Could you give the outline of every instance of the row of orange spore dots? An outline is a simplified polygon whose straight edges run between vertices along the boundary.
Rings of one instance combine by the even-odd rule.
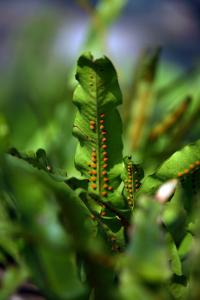
[[[105,114],[101,113],[103,114],[100,114],[100,122],[99,126],[101,137],[101,149],[102,163],[102,167],[100,171],[103,178],[104,183],[103,186],[103,190],[101,193],[102,196],[107,197],[108,191],[112,191],[112,187],[110,186],[109,185],[109,180],[107,174],[108,162],[107,143],[106,145],[107,137],[106,139],[107,132],[105,129],[104,120]],[[96,182],[97,180],[97,156],[96,149],[92,147],[92,158],[91,156],[92,163],[90,163],[91,170],[89,172],[90,176],[90,180],[92,189],[96,190],[97,186]],[[96,126],[97,126],[94,120],[90,120],[90,129],[95,132],[96,132]]]
[[[96,190],[97,186],[97,182],[96,184],[97,178],[97,155],[96,150],[93,146],[92,151],[91,163],[89,163],[89,165],[91,168],[89,172],[90,176],[90,180],[92,189]],[[94,120],[90,120],[90,129],[95,132],[96,132],[96,122]]]
[[[181,177],[190,173],[191,172],[192,172],[198,168],[200,167],[200,162],[199,160],[191,164],[190,165],[188,169],[184,169],[183,171],[178,173],[177,176],[180,177]]]
[[[100,117],[99,126],[101,138],[101,160],[102,158],[101,167],[101,174],[103,181],[103,188],[101,192],[101,194],[103,197],[107,197],[108,193],[108,191],[112,191],[113,187],[109,185],[109,180],[107,172],[108,164],[108,160],[109,160],[108,156],[107,147],[107,132],[105,128],[105,114],[101,112]]]
[[[131,207],[133,207],[133,167],[131,162],[128,162],[128,167],[127,165],[128,173],[128,178],[129,179],[125,180],[125,187],[127,191],[128,195],[127,199],[128,201],[128,205]]]

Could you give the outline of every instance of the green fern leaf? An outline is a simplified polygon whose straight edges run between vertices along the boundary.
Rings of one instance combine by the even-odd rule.
[[[196,142],[186,146],[182,149],[174,153],[170,158],[166,160],[156,172],[152,175],[146,177],[142,186],[139,193],[146,193],[150,194],[154,193],[157,188],[164,182],[170,179],[175,178],[179,178],[181,181],[184,188],[191,193],[194,189],[193,186],[195,177],[199,178],[200,160],[200,139]]]
[[[120,175],[121,171],[120,166],[122,162],[122,141],[121,137],[122,131],[122,126],[119,113],[116,108],[122,101],[122,97],[115,69],[109,59],[105,57],[95,60],[90,53],[85,53],[79,58],[77,66],[76,78],[79,84],[75,90],[73,100],[78,109],[76,115],[73,129],[73,133],[79,140],[75,157],[75,165],[82,175],[89,180],[89,184],[88,191],[107,198],[112,197],[113,192],[119,185],[121,180]]]

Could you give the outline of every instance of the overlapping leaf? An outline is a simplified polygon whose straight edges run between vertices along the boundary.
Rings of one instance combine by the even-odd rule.
[[[182,179],[187,178],[192,175],[193,176],[198,176],[199,172],[200,164],[200,139],[196,143],[190,144],[186,146],[181,150],[174,153],[170,158],[166,160],[156,172],[152,175],[146,177],[140,190],[140,193],[154,193],[155,191],[163,182],[173,178],[178,178]],[[192,182],[189,184],[187,179],[185,186],[187,190],[187,184],[192,185]]]

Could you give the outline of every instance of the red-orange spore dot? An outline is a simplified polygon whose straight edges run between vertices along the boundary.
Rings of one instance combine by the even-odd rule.
[[[95,129],[95,126],[94,125],[90,125],[90,129],[93,130]]]
[[[103,167],[105,170],[108,166],[108,164],[104,164]]]
[[[91,183],[92,182],[95,182],[97,178],[94,176],[90,178]]]
[[[103,210],[100,214],[101,216],[105,216],[106,214],[105,210],[104,212]],[[101,195],[103,196],[107,196],[107,192],[105,195]],[[103,193],[104,193],[104,192],[103,191]]]
[[[108,184],[105,183],[103,186],[104,189],[107,189],[108,188]]]
[[[103,132],[102,130],[102,135],[106,135],[107,133],[105,129]]]
[[[108,153],[105,151],[101,154],[103,154],[103,156],[107,156]]]
[[[104,122],[103,118],[101,121],[100,119],[100,124],[103,124]]]
[[[194,164],[190,164],[190,169],[192,169],[196,166]]]
[[[89,173],[91,175],[96,175],[97,174],[96,170],[90,170]]]
[[[107,193],[108,192],[105,191],[101,192],[101,195],[105,197],[106,195],[107,197]]]
[[[200,161],[196,161],[195,163],[198,167],[200,165]]]
[[[92,157],[92,160],[95,164],[96,162],[96,157]]]
[[[103,176],[107,174],[107,171],[102,171],[102,174]]]
[[[105,145],[104,143],[102,146],[102,149],[106,149],[107,147],[106,143]]]
[[[101,118],[105,117],[105,114],[103,112],[100,116]]]
[[[104,182],[108,182],[110,180],[106,177],[102,180],[104,180]]]
[[[107,139],[104,137],[102,138],[102,142],[106,142]]]
[[[91,120],[90,123],[90,125],[95,125],[95,121]]]
[[[105,162],[109,161],[108,160],[108,157],[104,157],[103,160]]]
[[[109,191],[112,191],[113,189],[112,185],[111,187],[110,185],[108,188]]]
[[[178,174],[178,177],[181,177],[183,175],[180,171]]]
[[[186,168],[184,171],[185,174],[188,174],[189,172],[188,168],[187,170]]]
[[[94,189],[98,188],[97,187],[97,185],[95,184],[91,184],[91,187]]]
[[[104,129],[104,125],[100,125],[100,128],[101,130]]]
[[[92,163],[91,166],[92,168],[96,168],[98,166],[94,163]]]

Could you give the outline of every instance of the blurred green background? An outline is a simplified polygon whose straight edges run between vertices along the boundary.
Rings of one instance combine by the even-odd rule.
[[[74,76],[77,58],[84,51],[90,51],[96,56],[107,55],[113,62],[117,70],[125,104],[120,110],[124,123],[124,155],[132,153],[135,160],[141,162],[146,173],[150,173],[167,157],[182,146],[199,138],[200,128],[199,114],[200,110],[199,60],[200,56],[200,8],[197,1],[175,0],[154,1],[142,0],[102,0],[96,1],[82,0],[72,1],[6,0],[0,2],[0,155],[12,147],[28,152],[42,148],[46,150],[50,165],[63,169],[70,176],[78,173],[74,169],[74,156],[77,140],[71,135],[75,111],[72,102],[72,94],[76,84]],[[2,285],[2,300],[7,300],[31,273],[31,278],[43,291],[47,285],[51,287],[48,299],[76,299],[86,291],[77,279],[75,272],[75,256],[71,248],[71,236],[66,233],[58,220],[60,209],[56,201],[56,188],[46,178],[21,161],[16,161],[13,157],[6,158],[2,155],[0,159],[1,218],[0,225],[0,264],[9,269]],[[184,99],[191,96],[191,101],[178,127],[173,128],[173,134],[163,136],[153,143],[149,143],[149,135],[153,127],[181,104]],[[145,84],[145,91],[149,92],[153,100],[149,101],[146,123],[141,125],[136,117],[141,113],[137,105],[140,98],[140,85]],[[137,144],[132,142],[128,133],[132,118],[134,127],[138,124],[141,134]],[[160,58],[155,59],[155,53],[158,46],[162,47]],[[142,50],[147,48],[153,48],[152,56]],[[66,277],[69,285],[66,290]],[[128,116],[130,112],[133,112],[133,116]],[[173,221],[177,217],[172,214]],[[44,278],[39,276],[44,272]],[[67,269],[62,268],[65,263]]]
[[[113,0],[105,1],[91,1],[87,0],[67,1],[0,1],[0,89],[1,135],[7,133],[9,137],[9,146],[14,146],[21,150],[35,150],[40,147],[45,148],[53,161],[59,167],[68,166],[68,172],[71,168],[76,141],[71,135],[74,112],[71,101],[74,84],[74,70],[77,58],[83,51],[90,50],[95,56],[108,55],[117,68],[121,87],[126,101],[126,94],[130,94],[138,58],[143,48],[163,46],[156,84],[156,94],[158,88],[165,86],[185,70],[196,68],[198,64],[200,45],[199,41],[200,31],[198,4],[194,1],[142,1]],[[155,104],[153,118],[154,122],[163,109],[170,109],[187,94],[194,93],[194,86],[198,78],[189,75],[184,83],[180,84],[180,89],[175,91],[173,89],[164,93],[162,108]]]

